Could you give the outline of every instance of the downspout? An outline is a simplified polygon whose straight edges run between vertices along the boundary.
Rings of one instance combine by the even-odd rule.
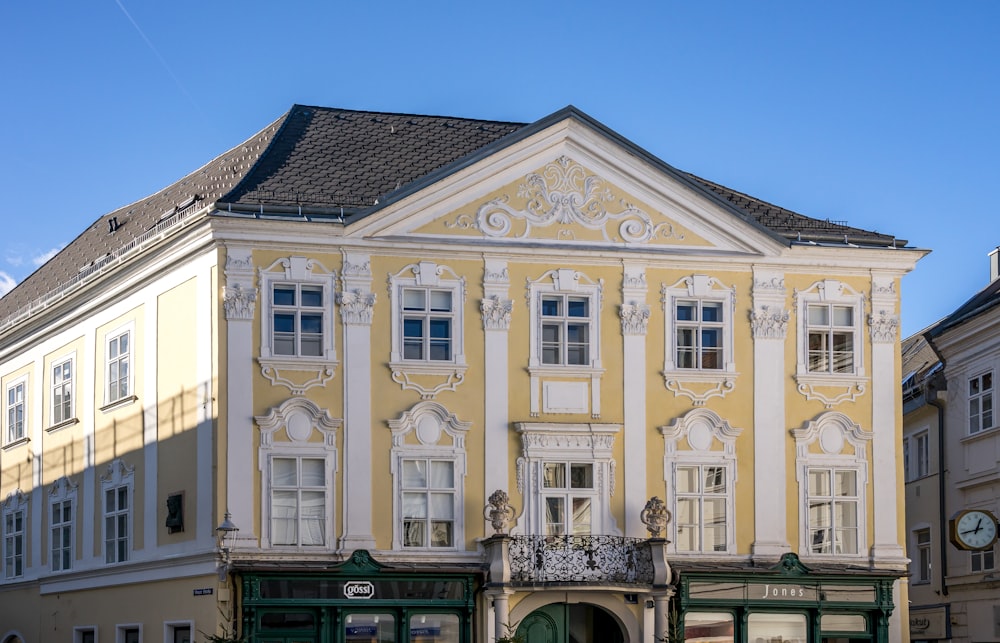
[[[948,522],[945,498],[946,487],[945,482],[945,436],[944,407],[937,397],[939,390],[945,390],[947,385],[946,381],[940,373],[935,375],[925,390],[927,404],[934,407],[937,413],[938,457],[939,531],[938,539],[940,550],[941,570],[939,574],[941,587],[940,592],[941,596],[948,596],[949,592],[946,581],[948,542],[947,526]],[[939,388],[938,383],[944,381],[944,387]],[[942,373],[944,369],[944,361],[942,360]]]

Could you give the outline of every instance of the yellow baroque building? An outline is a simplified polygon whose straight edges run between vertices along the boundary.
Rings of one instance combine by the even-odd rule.
[[[252,138],[149,198],[107,214],[0,301],[0,390],[2,397],[0,643],[244,640],[259,643],[352,642],[838,642],[907,640],[899,377],[899,280],[924,253],[900,239],[793,212],[673,168],[571,106],[530,124],[296,106]]]

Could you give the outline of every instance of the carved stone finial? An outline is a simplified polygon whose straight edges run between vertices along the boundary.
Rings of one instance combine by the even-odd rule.
[[[667,524],[671,518],[671,514],[666,508],[665,502],[656,496],[652,496],[647,502],[640,514],[640,519],[645,525],[652,538],[659,538],[661,532],[665,530]]]
[[[514,509],[509,503],[509,498],[507,493],[502,490],[496,490],[488,497],[489,504],[485,507],[484,516],[491,521],[491,524],[496,534],[506,534],[508,529],[508,524],[514,517]]]

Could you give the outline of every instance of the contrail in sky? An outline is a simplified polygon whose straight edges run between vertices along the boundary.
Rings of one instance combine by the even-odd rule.
[[[157,58],[178,87],[198,111],[203,114],[200,107],[175,74],[167,62],[141,28],[129,13],[120,0],[115,0],[116,3]]]

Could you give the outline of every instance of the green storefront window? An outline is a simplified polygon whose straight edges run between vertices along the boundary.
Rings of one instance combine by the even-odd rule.
[[[719,612],[689,612],[684,618],[684,642],[689,643],[735,643],[734,617],[731,613]]]

